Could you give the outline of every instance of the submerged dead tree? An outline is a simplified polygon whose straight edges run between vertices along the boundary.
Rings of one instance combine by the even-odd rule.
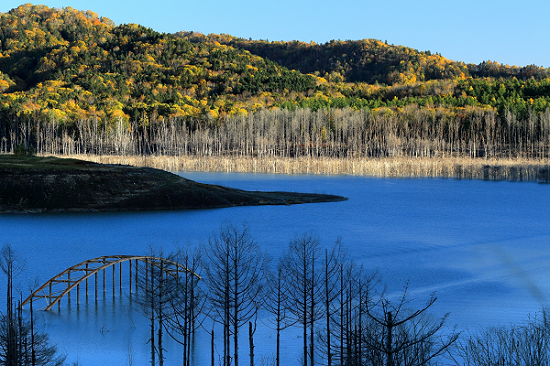
[[[163,338],[165,330],[168,326],[168,319],[172,318],[172,308],[171,304],[176,301],[177,291],[179,285],[176,274],[166,271],[165,262],[162,255],[152,251],[148,259],[144,260],[144,265],[139,270],[136,268],[139,274],[137,284],[138,288],[135,301],[139,304],[142,311],[149,320],[150,332],[150,337],[149,339],[151,356],[150,360],[152,366],[157,363],[162,366],[165,360],[163,344]],[[166,259],[173,260],[172,255]]]
[[[288,308],[295,322],[302,326],[303,347],[302,352],[302,361],[303,365],[307,366],[308,362],[312,366],[315,364],[315,339],[316,323],[322,316],[323,310],[321,305],[322,303],[322,266],[320,262],[321,253],[319,239],[316,237],[308,235],[296,236],[290,243],[288,252],[282,259],[284,270],[284,277],[288,287]]]
[[[498,113],[494,109],[464,108],[457,111],[441,108],[431,109],[412,104],[399,108],[381,108],[374,110],[348,108],[311,110],[298,108],[292,111],[286,109],[260,110],[246,115],[226,116],[217,120],[196,117],[156,119],[101,121],[96,118],[79,119],[71,128],[64,121],[26,118],[0,121],[0,153],[11,153],[17,145],[34,146],[38,154],[76,154],[179,157],[243,156],[257,158],[270,157],[297,158],[301,157],[362,158],[406,157],[411,158],[465,157],[474,159],[501,158],[525,158],[543,160],[550,158],[550,109],[539,113],[531,110],[525,115],[518,115],[509,110]]]
[[[545,365],[550,364],[550,321],[547,312],[544,308],[541,312],[531,315],[527,321],[521,324],[514,324],[506,326],[494,326],[469,333],[459,339],[453,359],[456,366],[497,365],[512,366]]]
[[[213,307],[212,314],[213,320],[223,325],[224,332],[223,337],[223,365],[227,366],[231,364],[238,366],[239,362],[239,332],[242,326],[254,318],[261,305],[261,295],[264,284],[264,274],[267,262],[266,258],[259,250],[258,246],[250,236],[247,226],[241,228],[231,225],[226,225],[221,227],[219,234],[210,239],[207,252],[208,260],[205,270],[209,301]],[[233,357],[230,356],[230,342],[232,338],[233,344]]]
[[[49,339],[48,334],[36,331],[35,323],[31,302],[31,316],[30,320],[24,318],[22,310],[20,306],[15,307],[14,290],[14,282],[17,275],[23,270],[24,266],[22,262],[11,245],[8,244],[3,246],[0,252],[0,268],[7,278],[7,282],[6,313],[0,315],[0,363],[9,366],[60,366],[64,364],[65,357],[57,355],[57,348],[49,344]]]
[[[269,319],[276,333],[276,345],[275,360],[276,366],[281,366],[281,360],[280,348],[281,342],[281,332],[291,326],[295,324],[296,321],[290,319],[290,308],[289,283],[285,278],[285,269],[283,263],[278,262],[275,268],[268,272],[264,294],[265,295],[265,299],[263,308],[269,312],[275,319]]]
[[[444,336],[441,335],[448,313],[438,320],[433,320],[426,315],[426,311],[434,304],[437,298],[432,295],[423,308],[416,310],[410,310],[405,307],[409,302],[407,298],[407,288],[404,289],[402,297],[395,305],[385,298],[380,301],[378,311],[369,308],[366,313],[378,330],[367,334],[362,338],[367,346],[379,352],[383,357],[384,366],[419,366],[428,364],[433,359],[442,355],[458,338],[459,334],[454,331]]]
[[[181,264],[189,270],[178,274],[175,280],[176,284],[170,288],[174,293],[169,304],[169,315],[166,320],[168,325],[167,330],[169,335],[182,346],[183,352],[183,366],[187,366],[191,365],[192,353],[191,349],[194,335],[204,320],[203,311],[206,299],[205,292],[201,285],[203,282],[201,277],[197,274],[201,272],[202,264],[201,258],[203,254],[198,250],[192,251],[186,250],[182,250],[175,255],[174,260]]]

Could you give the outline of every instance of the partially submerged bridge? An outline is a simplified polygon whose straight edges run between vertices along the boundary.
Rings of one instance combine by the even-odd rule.
[[[112,289],[113,297],[115,296],[118,282],[118,292],[122,292],[124,278],[129,282],[129,294],[138,291],[138,284],[140,273],[146,281],[154,268],[162,271],[164,275],[178,278],[183,273],[191,274],[195,276],[200,277],[184,266],[172,260],[150,256],[114,255],[112,256],[104,256],[87,260],[68,268],[47,281],[22,302],[20,306],[24,306],[39,299],[45,299],[47,304],[43,310],[50,310],[56,304],[60,305],[61,299],[67,295],[67,301],[71,302],[71,293],[76,293],[77,303],[80,303],[81,285],[85,288],[84,295],[87,303],[91,291],[89,281],[93,283],[93,289],[94,299],[98,299],[98,288],[102,281],[102,292],[104,297],[107,289],[107,277],[106,272],[112,270]],[[123,277],[123,263],[127,268],[127,276]]]

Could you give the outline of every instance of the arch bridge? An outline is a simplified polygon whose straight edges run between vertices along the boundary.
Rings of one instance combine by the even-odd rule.
[[[138,291],[138,271],[145,271],[145,279],[147,280],[149,273],[155,267],[161,270],[164,275],[178,278],[181,273],[191,274],[200,279],[198,275],[182,265],[174,261],[158,257],[148,256],[118,255],[104,256],[87,260],[66,269],[43,284],[21,303],[20,308],[38,299],[43,299],[47,300],[47,305],[43,310],[50,310],[57,303],[59,307],[62,298],[67,296],[69,304],[71,300],[71,291],[76,292],[78,304],[80,301],[81,285],[85,286],[85,296],[87,302],[89,295],[89,280],[94,282],[94,289],[95,299],[98,299],[99,274],[102,273],[103,297],[106,292],[106,271],[112,267],[112,287],[113,297],[115,297],[116,289],[117,265],[118,267],[118,284],[119,292],[122,292],[123,272],[123,263],[127,262],[129,271],[128,275],[129,289],[130,294]]]

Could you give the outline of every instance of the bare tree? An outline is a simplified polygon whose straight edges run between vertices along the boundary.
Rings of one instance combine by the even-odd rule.
[[[10,244],[5,244],[0,253],[0,268],[7,278],[6,299],[6,313],[3,319],[3,324],[5,324],[5,357],[6,365],[11,366],[17,365],[18,356],[17,341],[17,331],[16,316],[14,313],[14,300],[13,296],[14,278],[23,270],[24,265],[17,257],[13,248]]]
[[[373,309],[367,309],[367,314],[378,330],[367,334],[363,339],[368,346],[380,352],[383,357],[385,366],[416,366],[427,365],[433,359],[442,355],[458,338],[459,334],[454,331],[444,337],[440,333],[449,314],[444,315],[440,320],[434,320],[426,315],[426,311],[434,304],[437,299],[433,294],[423,308],[414,311],[408,310],[405,306],[411,301],[407,299],[407,285],[400,299],[395,306],[385,297],[379,303],[379,308],[377,312]]]
[[[346,264],[347,260],[340,241],[339,239],[329,255],[327,248],[325,250],[323,272],[323,294],[325,325],[325,338],[324,336],[325,352],[328,366],[332,365],[334,356],[332,334],[333,317],[340,307],[335,304],[342,289],[339,277],[340,273],[339,269]]]
[[[509,366],[550,365],[550,320],[545,310],[544,310],[529,319],[525,324],[496,327],[492,327],[464,336],[458,343],[456,355],[452,357],[456,365],[469,366],[490,366],[494,365]]]
[[[330,275],[327,282],[332,290],[327,292],[330,296],[324,300],[328,312],[326,328],[320,338],[326,351],[327,364],[356,365],[368,364],[371,360],[376,359],[371,353],[368,347],[363,347],[362,339],[373,330],[366,314],[367,309],[373,306],[372,292],[378,276],[376,272],[367,273],[361,266],[357,266],[353,261],[338,254],[332,256],[332,261],[328,261]]]
[[[268,272],[265,295],[264,309],[274,316],[274,320],[270,320],[275,328],[276,334],[276,353],[275,358],[276,366],[280,366],[280,349],[281,331],[295,324],[295,322],[289,318],[289,294],[288,281],[285,281],[284,275],[285,271],[283,263],[279,262],[275,268]]]
[[[239,360],[239,329],[253,319],[258,311],[261,301],[260,297],[264,284],[264,272],[266,268],[266,258],[260,251],[254,240],[250,237],[248,228],[244,225],[242,229],[230,224],[221,227],[219,234],[210,240],[208,248],[208,262],[205,268],[205,279],[209,290],[208,295],[213,308],[213,320],[223,324],[224,332],[224,353],[223,364],[228,366],[231,362],[229,352],[230,341],[231,335],[233,340],[233,363],[238,366]]]
[[[139,272],[137,285],[139,289],[137,293],[136,300],[143,312],[149,320],[150,326],[150,337],[149,341],[151,349],[151,365],[156,365],[158,355],[158,363],[162,366],[164,362],[164,357],[163,338],[164,332],[168,325],[167,320],[171,315],[171,305],[177,295],[178,281],[173,273],[169,275],[165,267],[165,263],[162,256],[162,252],[158,253],[151,251],[149,258],[145,262],[144,267]],[[171,256],[165,259],[172,260]]]
[[[202,254],[199,250],[194,251],[180,250],[173,259],[189,270],[179,274],[174,279],[176,282],[176,286],[170,286],[174,293],[169,304],[169,315],[166,320],[169,326],[167,329],[168,333],[174,340],[182,345],[183,349],[183,366],[190,366],[192,356],[191,351],[192,340],[196,330],[201,326],[203,319],[202,314],[206,298],[204,290],[201,286],[201,279],[198,273],[200,273],[202,264],[201,259]]]
[[[284,271],[284,277],[288,284],[288,307],[293,317],[295,322],[301,324],[303,328],[303,351],[302,360],[303,364],[307,366],[308,362],[313,366],[315,362],[315,322],[321,318],[322,314],[321,297],[322,289],[320,255],[320,246],[318,238],[306,234],[301,236],[297,236],[291,241],[288,253],[283,257]]]
[[[32,303],[31,304],[31,320],[24,319],[21,307],[15,307],[13,294],[14,282],[15,277],[22,271],[24,267],[23,263],[16,254],[12,246],[8,244],[3,246],[0,252],[0,268],[7,278],[7,287],[6,314],[2,314],[0,318],[0,362],[5,365],[12,366],[35,366],[39,365],[55,366],[62,365],[66,357],[56,355],[57,351],[56,347],[49,345],[48,341],[49,337],[46,333],[36,332],[33,316]]]
[[[6,365],[29,366],[60,366],[64,364],[66,357],[57,355],[57,348],[49,344],[49,337],[47,333],[40,332],[36,332],[34,328],[34,322],[23,319],[22,309],[18,309],[15,320],[16,326],[10,336],[10,322],[4,315],[0,319],[0,363]],[[7,350],[8,338],[11,336],[15,344],[16,352],[12,356],[12,361],[8,357]]]

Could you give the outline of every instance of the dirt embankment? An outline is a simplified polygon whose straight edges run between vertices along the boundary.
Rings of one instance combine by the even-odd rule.
[[[246,191],[194,182],[163,170],[116,165],[105,165],[74,159],[23,157],[0,155],[0,213],[33,212],[119,211],[126,210],[164,210],[214,208],[238,206],[267,205],[283,205],[307,203],[342,201],[344,197],[320,194],[306,194],[290,192],[272,192]]]

